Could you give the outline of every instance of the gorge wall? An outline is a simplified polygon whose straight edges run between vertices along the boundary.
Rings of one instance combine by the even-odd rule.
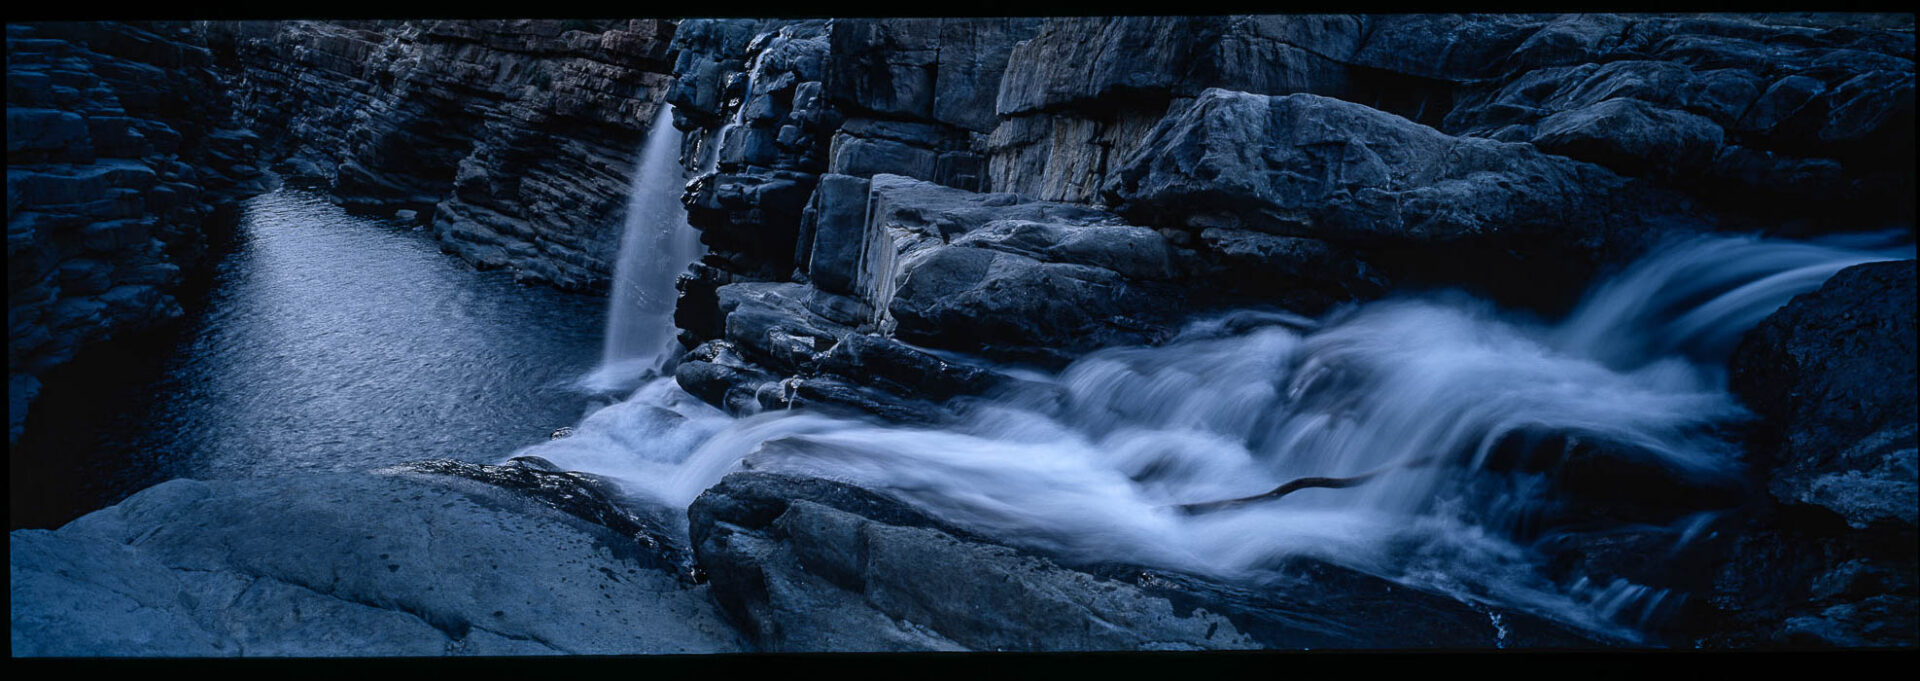
[[[688,131],[689,217],[712,252],[683,279],[678,322],[689,353],[674,373],[685,390],[739,414],[798,406],[927,424],[952,420],[952,396],[985,395],[1016,381],[1006,362],[1058,367],[1096,347],[1164,341],[1194,310],[1267,304],[1306,314],[1412,287],[1464,287],[1500,301],[1557,315],[1591,282],[1667,239],[1729,231],[1801,236],[1914,230],[1912,16],[1816,15],[1316,16],[1270,17],[685,21],[676,32],[675,124]],[[1864,646],[1914,641],[1913,509],[1885,510],[1835,490],[1857,481],[1879,491],[1912,483],[1911,411],[1874,406],[1876,417],[1845,427],[1851,455],[1772,444],[1808,425],[1767,420],[1753,442],[1774,463],[1755,467],[1751,495],[1682,491],[1687,512],[1749,509],[1697,558],[1718,572],[1684,589],[1705,594],[1666,634],[1696,645],[1823,642]],[[761,632],[796,629],[781,595],[800,577],[768,567],[765,555],[723,543],[697,546],[716,575],[715,597]],[[1562,560],[1623,578],[1643,573],[1648,537],[1628,532],[1563,548]],[[1876,292],[1833,285],[1819,295],[1912,307],[1911,263]],[[1749,341],[1735,364],[1765,366],[1771,354],[1831,341],[1844,332],[1823,327],[1798,340]],[[1656,482],[1605,456],[1581,473],[1649,490],[1681,482]],[[1911,343],[1911,315],[1873,329],[1873,343]],[[806,553],[799,528],[753,543]],[[1911,402],[1911,370],[1885,400]],[[1749,404],[1769,405],[1748,383],[1736,384]],[[867,594],[868,607],[893,613],[882,595]]]
[[[692,147],[687,167],[718,162],[689,192],[690,219],[714,251],[687,282],[679,319],[696,356],[746,359],[687,364],[681,382],[722,402],[783,401],[754,387],[805,374],[782,390],[842,390],[829,375],[857,352],[826,353],[849,329],[993,357],[1055,364],[1091,347],[1164,338],[1168,311],[1262,302],[1312,314],[1335,302],[1375,297],[1395,285],[1467,286],[1501,299],[1551,311],[1569,303],[1594,275],[1675,234],[1721,230],[1806,234],[1912,227],[1912,33],[1899,16],[1323,16],[931,20],[685,21],[675,36],[677,79],[668,97]],[[805,329],[772,329],[754,322],[768,306],[810,311]]]
[[[510,268],[518,279],[572,289],[605,291],[611,272],[639,146],[669,78],[668,44],[675,25],[663,20],[490,20],[486,21],[284,22],[211,22],[206,26],[213,51],[235,79],[233,93],[240,121],[261,136],[262,156],[293,178],[325,184],[348,208],[397,215],[428,225],[447,250],[482,268]]]
[[[255,135],[233,122],[223,79],[202,34],[186,23],[135,25],[106,22],[7,25],[9,443],[17,441],[43,374],[69,362],[84,348],[182,316],[182,289],[192,280],[204,280],[232,229],[238,200],[258,190]]]

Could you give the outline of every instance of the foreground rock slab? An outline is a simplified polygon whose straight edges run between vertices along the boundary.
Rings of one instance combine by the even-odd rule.
[[[700,587],[676,578],[633,539],[478,481],[369,474],[331,474],[295,479],[216,481],[173,480],[53,531],[23,530],[10,533],[11,646],[15,656],[335,656],[710,653],[742,650],[742,644]]]
[[[700,497],[688,510],[695,553],[710,576],[714,597],[761,649],[770,651],[1065,650],[1223,650],[1227,649],[1585,647],[1609,645],[1520,613],[1472,606],[1317,561],[1299,561],[1282,581],[1255,591],[1188,575],[1112,564],[1072,567],[951,527],[881,493],[825,479],[761,472],[732,474]]]

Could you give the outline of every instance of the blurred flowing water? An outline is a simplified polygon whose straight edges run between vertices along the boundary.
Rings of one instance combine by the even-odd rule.
[[[610,293],[601,365],[580,381],[583,388],[596,391],[630,391],[647,374],[657,374],[672,352],[678,351],[673,316],[678,296],[675,279],[706,251],[697,232],[689,225],[681,197],[685,183],[679,157],[684,134],[672,125],[672,108],[664,105],[656,116],[639,156],[622,231],[622,240]]]
[[[1242,311],[1195,320],[1171,343],[1094,351],[1053,376],[1026,371],[1024,387],[964,403],[961,422],[941,428],[913,428],[788,410],[732,419],[660,378],[583,420],[573,437],[521,449],[566,468],[608,475],[643,502],[681,510],[721,477],[743,467],[817,475],[890,492],[954,523],[1070,560],[1131,562],[1255,584],[1282,558],[1310,556],[1469,600],[1515,606],[1596,632],[1627,638],[1684,595],[1621,580],[1548,579],[1529,524],[1556,502],[1550,476],[1499,455],[1506,442],[1543,433],[1605,444],[1620,456],[1680,480],[1731,481],[1741,472],[1741,453],[1718,432],[1747,415],[1725,388],[1724,359],[1743,333],[1772,311],[1850,264],[1913,256],[1913,247],[1847,243],[1797,243],[1715,235],[1675,242],[1596,286],[1565,320],[1550,324],[1461,294],[1395,298],[1339,309],[1316,321],[1276,312]],[[1304,489],[1280,499],[1198,514],[1182,513],[1177,505],[1257,495],[1295,478],[1375,473],[1366,484],[1346,489]],[[1696,540],[1713,514],[1692,514],[1671,523],[1675,544]]]
[[[318,194],[283,188],[245,204],[239,246],[220,263],[206,308],[178,334],[178,348],[149,350],[162,357],[156,377],[131,387],[121,404],[68,406],[68,413],[110,407],[120,412],[104,416],[36,414],[52,426],[30,435],[31,457],[75,466],[40,478],[52,497],[73,507],[46,510],[46,526],[117,501],[135,491],[172,477],[225,478],[366,469],[427,457],[484,461],[547,437],[553,429],[576,422],[591,404],[570,385],[599,358],[605,299],[516,283],[507,271],[482,272],[441,251],[430,234],[393,221],[351,215]]]

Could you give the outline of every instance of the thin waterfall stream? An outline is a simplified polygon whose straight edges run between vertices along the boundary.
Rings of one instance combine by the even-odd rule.
[[[606,333],[601,365],[581,381],[584,388],[608,392],[632,389],[646,375],[657,374],[675,347],[673,313],[677,298],[674,280],[705,252],[697,232],[687,224],[687,215],[680,198],[684,183],[679,159],[684,134],[672,125],[672,107],[663,105],[652,123],[636,167],[609,298]]]

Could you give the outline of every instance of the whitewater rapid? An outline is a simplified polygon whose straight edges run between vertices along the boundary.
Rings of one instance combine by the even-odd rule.
[[[1115,561],[1187,571],[1256,585],[1280,558],[1309,556],[1461,598],[1518,607],[1587,629],[1625,637],[1683,596],[1631,582],[1547,579],[1520,526],[1552,500],[1549,476],[1492,466],[1491,455],[1507,438],[1544,433],[1598,442],[1683,479],[1728,479],[1740,473],[1741,452],[1716,433],[1748,415],[1726,388],[1724,361],[1741,334],[1786,302],[1854,263],[1913,257],[1913,247],[1853,242],[1798,243],[1739,236],[1711,236],[1676,241],[1595,286],[1564,320],[1552,324],[1458,293],[1393,298],[1344,307],[1313,321],[1284,313],[1242,310],[1196,319],[1167,344],[1093,351],[1056,374],[1023,373],[1017,388],[960,403],[960,421],[939,428],[907,427],[790,410],[732,418],[659,378],[586,418],[571,437],[516,451],[614,479],[641,502],[682,509],[725,475],[745,466],[831,478],[890,493],[950,522],[1071,561]],[[1385,470],[1365,484],[1345,489],[1305,489],[1273,501],[1199,514],[1182,513],[1175,505],[1255,495],[1298,477],[1351,475]],[[1696,539],[1715,516],[1700,513],[1675,522],[1676,543]]]

